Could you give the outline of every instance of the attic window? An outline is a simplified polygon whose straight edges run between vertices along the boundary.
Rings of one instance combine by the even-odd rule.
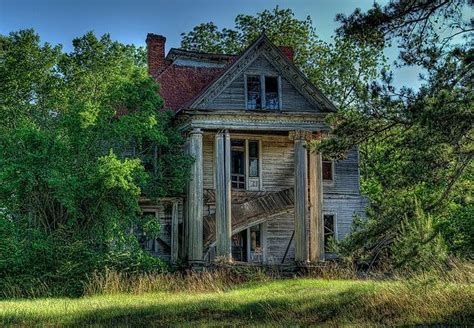
[[[247,101],[247,109],[263,109],[276,110],[280,109],[280,96],[279,92],[280,86],[280,80],[278,76],[250,75],[246,75],[246,87],[247,93],[246,97]]]
[[[266,76],[265,79],[265,100],[266,106],[265,108],[274,110],[278,110],[279,108],[279,104],[278,83],[278,77],[274,77]]]
[[[247,109],[261,109],[262,107],[261,96],[261,87],[260,76],[247,76]]]

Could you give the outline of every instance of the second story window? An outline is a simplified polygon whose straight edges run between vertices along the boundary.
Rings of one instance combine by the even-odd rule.
[[[265,76],[265,107],[266,109],[277,110],[279,109],[279,103],[278,82],[278,77],[275,77]]]
[[[247,76],[247,109],[261,109],[262,107],[261,94],[261,85],[260,76]]]
[[[333,182],[334,180],[334,162],[331,160],[323,160],[322,163],[322,172],[323,180],[326,182]]]
[[[246,75],[246,102],[246,109],[259,109],[278,110],[281,108],[280,91],[280,78],[277,76],[251,75]]]

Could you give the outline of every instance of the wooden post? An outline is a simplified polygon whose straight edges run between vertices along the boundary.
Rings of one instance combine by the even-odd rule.
[[[307,172],[307,152],[306,148],[305,133],[301,131],[298,131],[295,136],[294,143],[295,170],[295,223],[295,262],[308,262],[308,246],[306,221],[308,210],[308,195]]]
[[[221,133],[217,133],[215,139],[215,167],[216,195],[216,256],[222,259],[231,260],[231,184],[230,161],[230,135],[227,130],[225,134]]]
[[[188,226],[188,261],[192,264],[198,264],[202,263],[203,249],[203,158],[202,151],[203,145],[202,136],[202,132],[198,127],[189,134],[189,153],[194,159],[191,169],[191,179],[188,186],[187,204],[188,208],[187,212],[188,216],[187,220]]]
[[[171,231],[171,261],[172,263],[176,263],[178,258],[178,224],[179,224],[178,219],[178,201],[174,201],[172,205],[172,210]]]
[[[309,157],[309,179],[310,201],[309,241],[309,248],[310,252],[309,257],[309,261],[314,262],[324,260],[324,226],[322,209],[323,195],[322,170],[322,157],[320,153],[314,152],[310,152]]]

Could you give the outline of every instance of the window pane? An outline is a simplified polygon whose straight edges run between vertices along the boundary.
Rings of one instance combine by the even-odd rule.
[[[247,109],[261,109],[261,93],[260,76],[247,76]]]
[[[256,158],[250,158],[249,161],[249,176],[252,177],[257,177],[259,176],[258,163],[258,159]]]
[[[231,172],[234,174],[244,174],[244,152],[240,151],[234,151],[234,149],[231,153],[232,159],[231,168]]]
[[[258,157],[258,141],[249,141],[249,157]]]
[[[333,180],[333,168],[332,161],[323,161],[322,164],[322,170],[323,180]]]
[[[331,238],[335,238],[334,219],[334,215],[324,215],[324,247],[326,252],[330,251],[329,250],[329,242]]]
[[[276,77],[265,77],[265,104],[267,109],[272,109],[276,110],[279,109],[279,105],[278,84],[278,78]]]

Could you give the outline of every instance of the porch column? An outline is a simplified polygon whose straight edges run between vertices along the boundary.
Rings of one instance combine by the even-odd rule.
[[[216,256],[225,260],[231,260],[232,257],[231,252],[231,166],[230,135],[227,130],[223,133],[217,133],[215,137],[215,175],[216,222]]]
[[[322,157],[320,153],[316,152],[309,152],[309,179],[310,201],[309,241],[310,242],[309,249],[309,261],[314,262],[324,260],[324,230],[323,213],[322,209],[323,205],[323,191],[322,168]]]
[[[189,153],[194,159],[191,169],[191,178],[188,184],[187,203],[187,222],[188,226],[187,230],[188,238],[188,261],[191,263],[200,263],[203,259],[203,176],[203,159],[202,150],[203,146],[202,135],[202,131],[198,128],[196,128],[190,132],[188,139],[189,143],[188,147]]]
[[[178,201],[174,201],[172,205],[172,210],[171,231],[171,261],[172,263],[176,263],[178,258],[178,230],[179,232],[178,226],[179,224],[178,219]]]
[[[307,132],[303,131],[296,131],[294,134],[294,157],[295,167],[294,171],[295,177],[294,189],[295,207],[295,219],[294,223],[295,227],[295,262],[308,262],[308,247],[306,218],[308,213],[308,194],[307,153],[305,136]]]

